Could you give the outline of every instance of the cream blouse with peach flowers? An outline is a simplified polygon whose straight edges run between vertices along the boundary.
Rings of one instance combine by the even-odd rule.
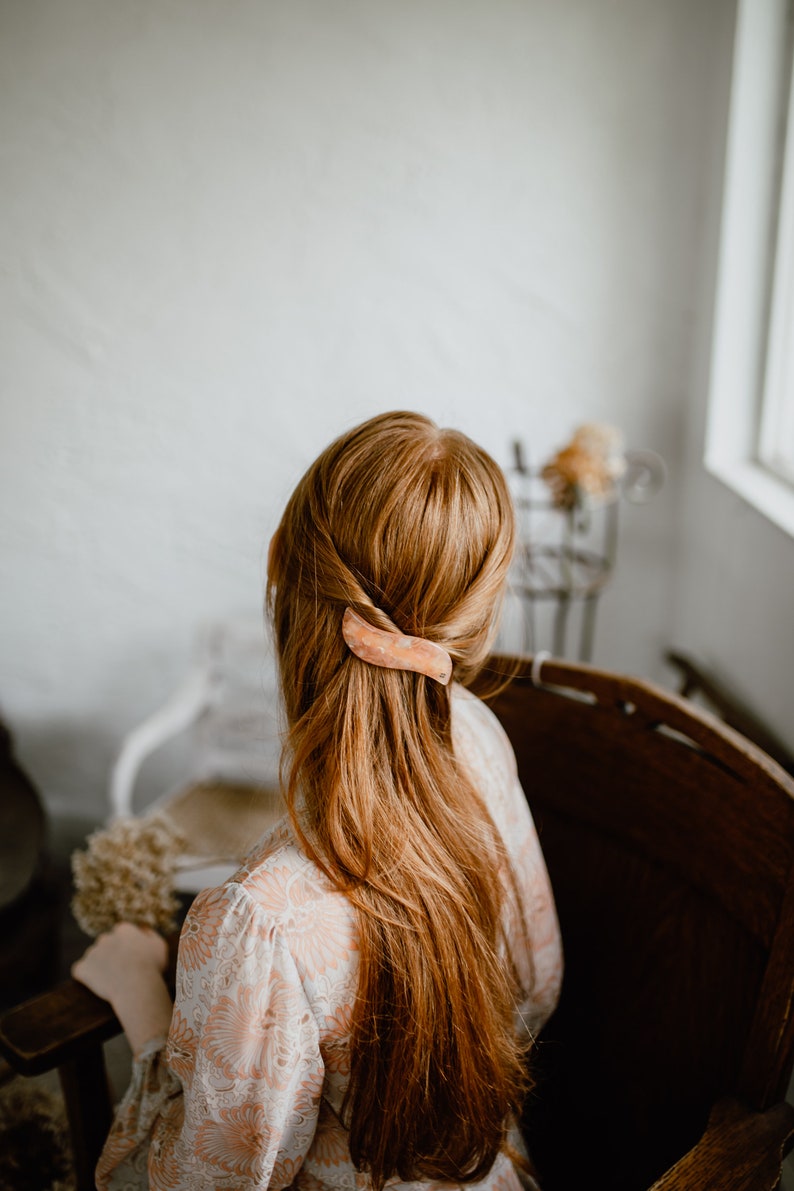
[[[243,866],[223,887],[202,891],[192,906],[181,935],[174,1010],[168,1039],[152,1041],[134,1063],[132,1083],[120,1106],[97,1169],[97,1188],[117,1191],[150,1187],[154,1191],[257,1191],[295,1186],[303,1191],[368,1188],[370,1180],[351,1164],[347,1132],[339,1118],[348,1078],[350,1022],[357,980],[357,927],[352,907],[296,845],[286,819],[262,840]],[[472,695],[457,686],[453,690],[453,741],[457,757],[467,766],[505,842],[516,874],[530,943],[515,920],[516,906],[508,910],[507,933],[523,986],[532,989],[531,1000],[516,1009],[521,1026],[536,1034],[556,1004],[563,967],[556,912],[536,832],[518,779],[513,751],[492,711]],[[520,1191],[521,1184],[509,1158],[502,1153],[487,1177],[474,1188]],[[429,1183],[400,1184],[396,1178],[388,1185],[428,1191]]]

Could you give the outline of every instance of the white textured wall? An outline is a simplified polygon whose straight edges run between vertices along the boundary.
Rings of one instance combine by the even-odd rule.
[[[691,334],[704,223],[704,158],[725,117],[708,99],[724,65],[733,6],[714,0],[400,0],[122,0],[27,0],[0,6],[0,149],[2,153],[0,315],[2,346],[2,598],[0,700],[26,762],[53,805],[99,807],[107,766],[123,732],[162,699],[183,672],[197,625],[211,617],[259,607],[265,543],[287,493],[309,459],[339,428],[395,405],[417,408],[473,434],[506,463],[510,438],[520,434],[538,462],[584,419],[622,425],[630,444],[653,447],[669,458],[673,481],[653,507],[626,510],[617,582],[604,598],[595,660],[652,673],[671,628],[671,574],[682,426],[692,391]]]

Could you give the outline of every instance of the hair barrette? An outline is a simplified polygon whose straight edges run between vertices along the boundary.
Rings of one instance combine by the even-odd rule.
[[[347,607],[342,620],[342,635],[351,652],[362,660],[376,666],[420,673],[445,685],[449,683],[452,673],[452,660],[449,654],[442,646],[422,638],[402,634],[398,630],[388,631],[376,628],[368,623],[351,608]]]

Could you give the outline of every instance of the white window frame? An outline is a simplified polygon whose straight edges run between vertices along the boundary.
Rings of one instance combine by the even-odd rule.
[[[788,121],[792,151],[784,153],[789,79],[791,74],[789,0],[738,0],[714,325],[704,461],[707,469],[794,537],[794,492],[786,460],[781,462],[777,448],[791,407],[794,376],[794,345],[791,335],[794,287],[794,119]]]
[[[789,88],[776,247],[774,255],[774,270],[765,376],[760,416],[759,461],[790,484],[794,484],[794,71]]]

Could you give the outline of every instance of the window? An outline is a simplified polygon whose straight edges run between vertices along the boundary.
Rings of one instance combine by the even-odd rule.
[[[791,98],[791,16],[787,0],[740,0],[737,14],[711,369],[705,460],[707,468],[794,537],[794,113],[794,91]]]
[[[761,401],[758,455],[760,462],[790,484],[794,484],[794,74],[790,84],[781,172],[782,176],[775,251],[765,375]]]

